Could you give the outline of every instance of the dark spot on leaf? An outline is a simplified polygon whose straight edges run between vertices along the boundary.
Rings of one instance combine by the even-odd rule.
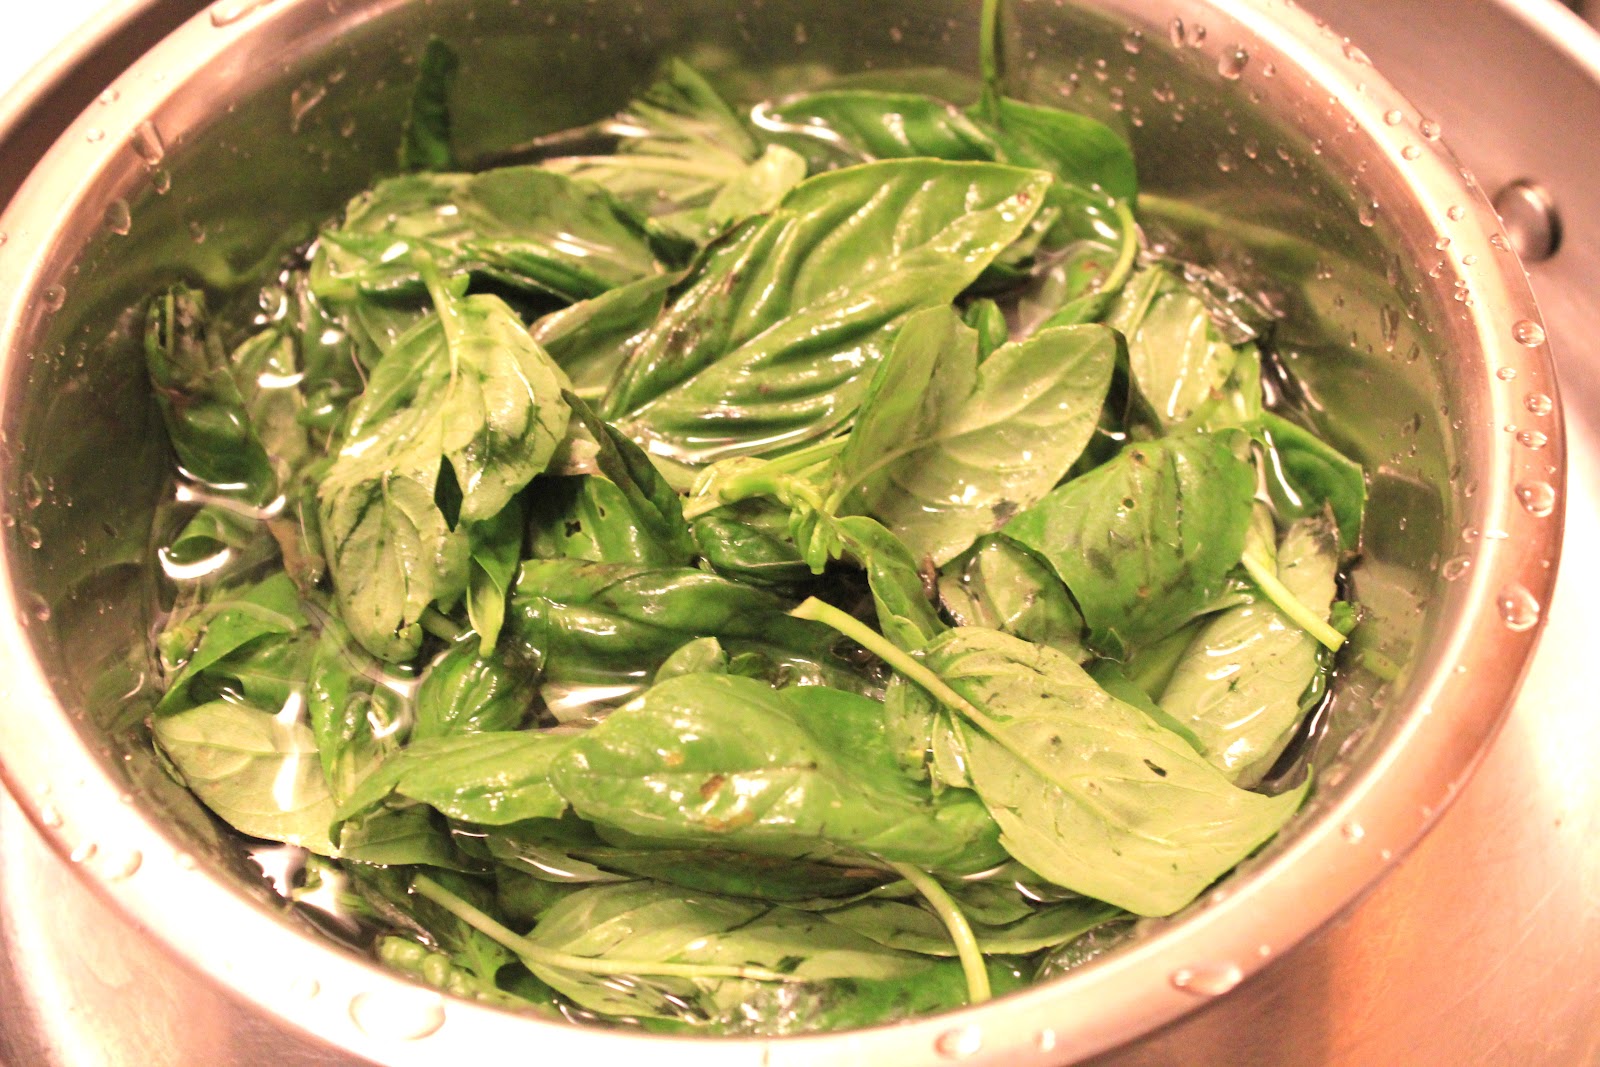
[[[1136,465],[1142,465],[1146,463],[1148,459],[1147,453],[1141,449],[1131,449],[1128,453],[1130,462]]]
[[[1124,497],[1122,501],[1122,507],[1131,510],[1137,507],[1137,501],[1132,497]]]
[[[567,520],[564,525],[565,534],[569,539],[578,536],[582,531],[582,523],[576,520]]]
[[[699,791],[702,799],[709,800],[717,793],[726,780],[725,775],[715,774],[709,778],[700,786]]]
[[[1142,760],[1150,770],[1160,777],[1165,778],[1168,772],[1163,768],[1157,765],[1148,759]]]
[[[1002,525],[1010,520],[1020,509],[1016,501],[1002,500],[993,505],[992,512],[996,526]]]

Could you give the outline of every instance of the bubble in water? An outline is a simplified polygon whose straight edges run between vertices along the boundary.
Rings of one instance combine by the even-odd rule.
[[[1418,146],[1409,144],[1401,148],[1401,156],[1408,161],[1413,161],[1419,158],[1423,152]]]
[[[1249,61],[1249,55],[1244,48],[1236,46],[1231,49],[1224,51],[1218,62],[1218,71],[1225,79],[1236,80],[1241,77]]]
[[[1345,839],[1351,843],[1357,843],[1363,840],[1365,836],[1365,829],[1358,823],[1353,821],[1347,823],[1341,828],[1341,832]]]
[[[979,1027],[970,1025],[942,1032],[935,1042],[935,1048],[938,1053],[949,1058],[964,1058],[975,1054],[982,1048],[982,1033]]]
[[[151,175],[151,186],[158,195],[165,195],[171,190],[172,180],[170,172],[163,168],[153,171]]]
[[[212,25],[218,28],[226,27],[273,1],[271,0],[217,0],[209,7],[209,17]]]
[[[1200,996],[1211,997],[1223,995],[1235,988],[1243,980],[1243,973],[1235,963],[1199,965],[1179,969],[1171,974],[1170,982],[1177,989]]]
[[[1496,377],[1502,381],[1510,381],[1515,379],[1518,373],[1517,369],[1513,367],[1501,367],[1496,372]]]
[[[105,223],[108,230],[114,234],[121,235],[127,235],[131,229],[131,214],[128,204],[120,198],[112,201],[107,207],[105,214]]]
[[[52,610],[49,604],[40,593],[32,593],[29,598],[34,617],[40,622],[48,622],[52,616]]]
[[[42,504],[44,497],[44,489],[38,478],[31,472],[23,476],[22,483],[23,502],[30,510],[35,509]]]
[[[1527,394],[1524,400],[1524,406],[1530,413],[1539,416],[1549,415],[1553,410],[1553,401],[1551,397],[1542,393],[1535,392]]]
[[[63,824],[63,819],[58,809],[49,804],[44,804],[39,807],[38,815],[40,823],[48,829],[59,829]]]
[[[1497,609],[1506,627],[1515,632],[1523,632],[1532,628],[1538,623],[1541,612],[1541,606],[1528,590],[1518,583],[1514,582],[1504,587],[1497,596]]]
[[[82,842],[73,848],[68,857],[73,864],[81,864],[93,858],[99,847],[93,842]]]
[[[1546,339],[1546,333],[1542,326],[1536,321],[1528,319],[1516,321],[1512,328],[1513,337],[1520,344],[1526,347],[1535,348],[1543,344]]]
[[[36,527],[28,523],[21,523],[19,531],[28,547],[36,550],[42,548],[42,535]]]
[[[1517,433],[1517,441],[1525,447],[1531,450],[1539,450],[1547,446],[1549,440],[1547,435],[1537,430],[1523,430]]]
[[[187,227],[192,241],[196,244],[203,244],[207,237],[207,232],[203,224],[196,220],[191,220]]]
[[[1453,221],[1461,221],[1465,216],[1465,209],[1459,205],[1451,205],[1446,212],[1448,218]]]
[[[1224,173],[1232,172],[1236,166],[1236,162],[1231,154],[1224,152],[1218,154],[1217,161],[1218,169]]]
[[[1547,517],[1553,512],[1556,498],[1555,490],[1549,483],[1537,480],[1519,482],[1515,488],[1515,494],[1525,510],[1536,517]]]
[[[445,1020],[444,1005],[439,995],[417,990],[396,990],[356,994],[349,1004],[349,1015],[358,1028],[372,1038],[408,1041],[421,1039],[438,1032]]]
[[[41,293],[41,298],[47,309],[53,312],[59,311],[64,304],[67,295],[64,287],[58,284],[54,284],[46,287]]]
[[[1122,40],[1123,47],[1128,53],[1137,55],[1142,51],[1144,36],[1141,31],[1134,29],[1125,34]]]
[[[147,120],[139,123],[134,129],[129,139],[130,146],[147,167],[153,168],[161,164],[165,157],[165,144],[159,132],[152,122]]]
[[[1424,119],[1419,122],[1418,129],[1422,136],[1426,139],[1434,142],[1440,138],[1442,131],[1440,124],[1437,121],[1429,119]]]

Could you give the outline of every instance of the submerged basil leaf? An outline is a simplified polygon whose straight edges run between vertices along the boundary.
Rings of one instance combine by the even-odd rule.
[[[1097,901],[1082,898],[1040,908],[1030,915],[1002,926],[971,922],[979,947],[986,953],[1025,955],[1067,942],[1123,914],[1122,909]],[[916,904],[888,900],[868,899],[824,912],[828,920],[846,927],[886,947],[933,956],[954,956],[957,951],[943,922],[929,910]]]
[[[1235,783],[1251,787],[1268,772],[1293,735],[1303,714],[1302,697],[1322,669],[1318,642],[1262,597],[1256,602],[1235,606],[1211,618],[1195,637],[1160,697],[1160,706],[1194,732],[1200,743],[1200,751]],[[1277,576],[1301,603],[1326,620],[1335,595],[1338,549],[1331,521],[1311,519],[1293,523],[1277,547]]]
[[[532,818],[557,818],[567,805],[549,781],[550,769],[570,739],[537,731],[464,734],[418,740],[389,755],[340,807],[336,817],[342,821],[363,813],[393,793],[432,806],[447,817],[481,825],[498,826]]]
[[[532,670],[514,665],[505,655],[481,656],[476,642],[458,642],[430,666],[417,689],[410,740],[415,742],[432,738],[482,732],[510,731],[522,726],[533,703]]]
[[[938,591],[945,610],[958,626],[994,629],[1054,648],[1082,663],[1089,655],[1083,644],[1084,620],[1058,577],[1030,551],[998,533],[981,538],[971,549],[945,566],[939,574]]]
[[[336,808],[320,765],[316,743],[306,725],[236,702],[216,701],[152,720],[155,739],[187,785],[206,806],[244,835],[300,846],[321,855],[338,855],[327,833]]]
[[[399,158],[402,171],[445,171],[451,168],[454,157],[450,146],[451,120],[448,97],[459,69],[459,59],[454,49],[438,37],[430,37],[417,64],[417,80],[403,124]]]
[[[1262,414],[1260,436],[1266,448],[1264,478],[1275,510],[1288,519],[1312,517],[1329,508],[1336,521],[1340,549],[1349,553],[1358,547],[1366,497],[1363,469],[1319,437],[1271,411]]]

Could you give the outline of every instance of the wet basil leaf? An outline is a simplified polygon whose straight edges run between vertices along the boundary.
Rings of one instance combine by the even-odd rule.
[[[450,144],[451,122],[448,97],[459,69],[459,59],[454,49],[436,36],[428,40],[417,66],[417,79],[403,124],[399,158],[400,168],[405,171],[445,171],[451,169],[454,159]]]
[[[534,701],[531,670],[512,664],[505,655],[481,656],[476,642],[466,641],[455,644],[430,666],[416,691],[415,719],[410,736],[412,742],[461,734],[516,730],[523,724]]]
[[[997,533],[980,539],[971,549],[945,566],[939,574],[938,591],[945,610],[958,626],[993,628],[1034,643],[1052,647],[1082,663],[1089,655],[1083,644],[1084,621],[1063,584],[1046,564],[1015,542]]]
[[[1219,595],[1242,554],[1256,480],[1249,464],[1235,456],[1230,435],[1202,435],[1132,444],[1111,461],[1055,489],[1004,527],[1004,534],[1043,557],[1068,586],[1090,629],[1092,643],[1102,650],[1119,651],[1157,640],[1181,626]]]
[[[1287,519],[1314,517],[1328,507],[1336,520],[1340,549],[1349,553],[1358,547],[1367,494],[1362,468],[1327,443],[1305,429],[1270,411],[1262,414],[1260,436],[1266,449],[1264,466],[1265,480],[1274,508]]]
[[[1005,925],[970,924],[980,947],[985,953],[1026,955],[1067,942],[1123,914],[1122,909],[1093,900],[1080,899],[1036,909],[1033,914]],[[827,919],[889,948],[935,956],[954,956],[957,952],[944,923],[928,909],[913,903],[868,899],[825,912]]]
[[[431,806],[450,818],[486,826],[504,825],[532,818],[557,818],[567,805],[550,783],[550,769],[569,741],[567,737],[536,731],[467,734],[418,740],[386,757],[381,765],[341,804],[336,817],[342,822],[368,810],[393,793]]]
[[[822,857],[841,849],[869,852],[900,861],[958,871],[980,870],[998,860],[992,824],[971,796],[950,793],[936,800],[902,773],[887,742],[877,703],[848,693],[813,686],[776,690],[746,678],[700,674],[677,677],[655,687],[576,738],[551,771],[554,782],[580,816],[664,844],[693,844],[777,855]]]
[[[701,462],[757,451],[792,447],[831,433],[851,417],[863,394],[872,368],[882,358],[904,318],[920,308],[949,303],[1021,230],[1037,209],[1047,181],[1040,173],[995,165],[912,160],[865,165],[812,178],[798,186],[772,214],[741,227],[711,250],[683,282],[658,322],[641,337],[623,364],[602,409],[621,429],[683,459]]]

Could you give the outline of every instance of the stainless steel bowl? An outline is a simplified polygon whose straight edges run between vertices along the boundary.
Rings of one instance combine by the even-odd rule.
[[[544,1056],[641,1056],[707,1063],[964,1060],[1048,1064],[1107,1051],[1224,994],[1351,904],[1424,833],[1455,794],[1504,717],[1541,627],[1554,579],[1564,497],[1562,426],[1538,313],[1492,209],[1426,118],[1394,91],[1356,47],[1279,0],[1015,4],[1007,59],[1014,92],[1083,108],[1125,128],[1137,147],[1152,234],[1260,286],[1285,315],[1278,339],[1331,437],[1361,455],[1373,474],[1371,517],[1354,591],[1371,612],[1315,755],[1319,787],[1305,813],[1263,854],[1175,920],[1145,923],[1135,943],[1060,980],[975,1009],[888,1028],[801,1039],[696,1041],[578,1030],[439,998],[330,943],[254,878],[232,842],[157,770],[123,699],[142,679],[125,654],[145,639],[153,579],[145,557],[166,459],[126,312],[177,273],[247,298],[281,252],[387,166],[407,88],[406,61],[437,31],[467,52],[459,147],[475,155],[615,109],[661,55],[686,54],[734,88],[806,85],[828,74],[923,66],[971,71],[977,5],[953,1],[866,6],[799,0],[647,5],[609,0],[375,2],[219,0],[137,61],[61,136],[0,218],[0,342],[6,615],[0,640],[0,776],[43,834],[149,943],[176,954],[175,996],[186,979],[232,1015],[176,1037],[184,1049],[236,1050],[241,1025],[304,1058],[323,1045],[397,1065],[537,1046]]]

